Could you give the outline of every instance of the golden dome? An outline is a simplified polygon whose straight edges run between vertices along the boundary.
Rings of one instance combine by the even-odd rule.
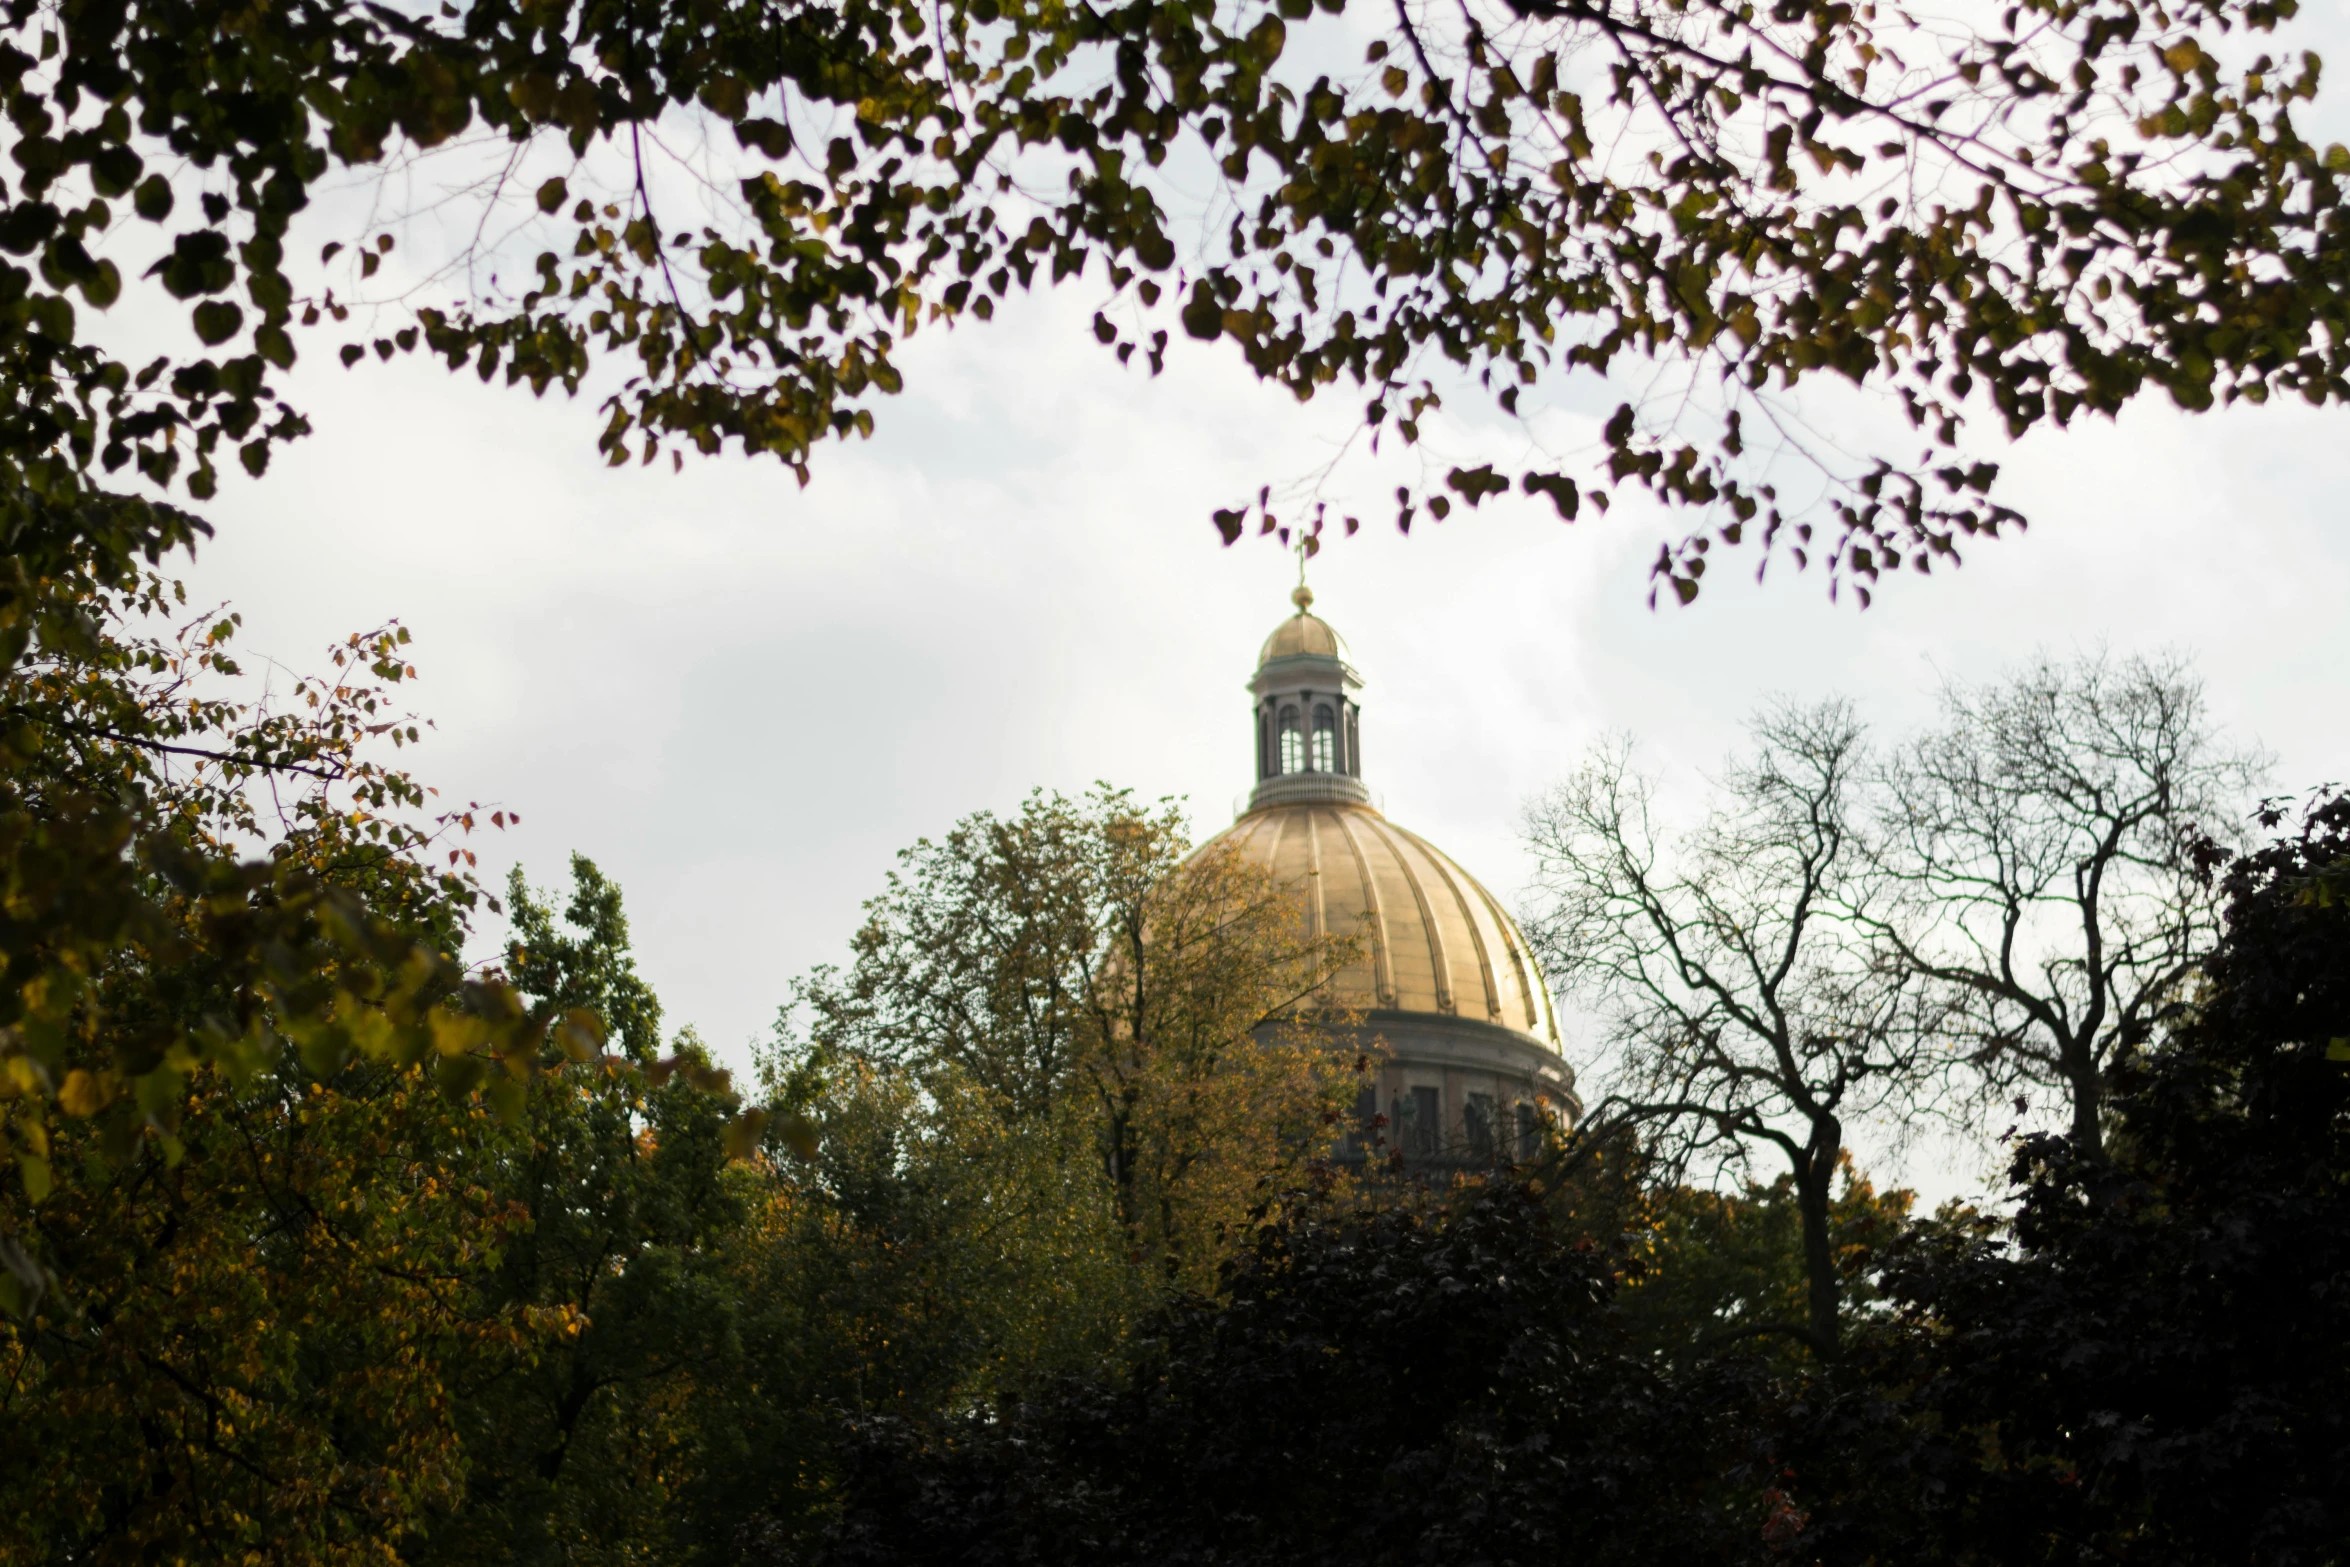
[[[1260,652],[1259,666],[1276,659],[1302,655],[1346,659],[1345,645],[1332,627],[1309,612],[1313,597],[1311,590],[1302,585],[1291,595],[1298,613],[1283,622],[1266,640]]]
[[[1507,1028],[1557,1053],[1560,1041],[1545,982],[1522,933],[1487,890],[1440,851],[1364,804],[1324,801],[1275,805],[1250,812],[1202,849],[1230,843],[1244,858],[1268,868],[1279,884],[1301,888],[1312,934],[1361,935],[1369,950],[1328,982],[1332,1000],[1367,1010],[1446,1015]]]

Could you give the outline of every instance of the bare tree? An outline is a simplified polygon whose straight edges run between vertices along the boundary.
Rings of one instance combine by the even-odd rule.
[[[2200,831],[2230,837],[2266,762],[2214,735],[2194,672],[2177,656],[2115,660],[2099,655],[2064,664],[2043,657],[2000,684],[1944,687],[1941,722],[1883,759],[1873,780],[1868,855],[1878,891],[1862,915],[1882,962],[1899,965],[1939,989],[1949,1013],[1958,1064],[1986,1094],[2002,1097],[2041,1085],[2068,1096],[2071,1138],[2084,1152],[2099,1152],[2106,1077],[2116,1055],[2145,1039],[2218,935],[2217,902],[2196,872],[2191,849]]]
[[[1756,1328],[1789,1333],[1826,1360],[1838,1353],[1841,1283],[1830,1245],[1830,1204],[1848,1122],[1907,1109],[1930,1088],[1933,1026],[1907,973],[1879,963],[1854,922],[1867,916],[1868,860],[1855,834],[1872,760],[1848,704],[1773,708],[1754,723],[1752,752],[1734,762],[1699,827],[1668,839],[1655,821],[1653,784],[1632,772],[1628,743],[1606,746],[1526,813],[1525,832],[1539,864],[1530,936],[1562,990],[1593,1003],[1607,1022],[1616,1090],[1594,1113],[1635,1119],[1684,1159],[1711,1151],[1739,1162],[1775,1149],[1792,1172],[1803,1228],[1808,1320]]]

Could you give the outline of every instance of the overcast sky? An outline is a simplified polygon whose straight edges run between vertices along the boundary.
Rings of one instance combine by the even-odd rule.
[[[1253,382],[1228,345],[1178,353],[1160,380],[1119,369],[1085,333],[1095,296],[1082,287],[1013,306],[991,326],[917,338],[876,440],[823,450],[805,490],[779,465],[732,458],[614,473],[596,458],[594,406],[486,388],[422,362],[338,370],[324,340],[310,342],[294,391],[318,427],[256,484],[234,475],[210,509],[220,533],[188,575],[192,592],[235,601],[252,650],[315,669],[329,640],[396,616],[415,632],[416,704],[438,724],[417,766],[445,795],[518,809],[521,826],[480,844],[492,877],[517,860],[542,887],[561,884],[570,851],[587,853],[625,887],[641,964],[670,1013],[739,1061],[800,970],[837,957],[899,848],[975,809],[1011,809],[1032,786],[1078,790],[1097,778],[1187,800],[1202,832],[1222,827],[1251,780],[1248,679],[1258,644],[1287,609],[1295,562],[1268,541],[1221,548],[1208,512],[1328,461],[1354,409],[1298,406]],[[1735,745],[1741,720],[1765,696],[1851,694],[1889,732],[1924,719],[1940,677],[1987,678],[2037,650],[2181,648],[2198,658],[2223,723],[2274,752],[2281,791],[2350,776],[2350,545],[2346,416],[2297,409],[2189,418],[2149,404],[2122,421],[2037,437],[2010,452],[2004,496],[2036,519],[2031,533],[1973,547],[1962,570],[1892,584],[1869,611],[1827,601],[1821,579],[1778,569],[1757,589],[1751,551],[1723,559],[1693,609],[1648,610],[1646,566],[1668,524],[1636,504],[1567,527],[1543,504],[1509,500],[1399,538],[1384,522],[1325,551],[1312,570],[1318,609],[1346,636],[1362,674],[1367,777],[1394,815],[1513,900],[1527,871],[1514,831],[1519,806],[1605,731],[1630,731],[1666,778],[1688,786]],[[1509,432],[1457,426],[1452,448],[1510,457]],[[1362,465],[1341,468],[1337,494],[1375,494],[1386,480]],[[1571,392],[1558,435],[1614,398]]]

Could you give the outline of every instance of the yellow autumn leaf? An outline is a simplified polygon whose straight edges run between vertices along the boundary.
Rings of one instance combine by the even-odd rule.
[[[436,1006],[430,1015],[430,1024],[435,1051],[444,1056],[454,1056],[466,1053],[482,1043],[487,1033],[486,1024],[479,1016]]]
[[[68,1073],[58,1095],[59,1104],[68,1114],[77,1118],[86,1118],[97,1113],[111,1097],[103,1080],[84,1069],[76,1068]]]

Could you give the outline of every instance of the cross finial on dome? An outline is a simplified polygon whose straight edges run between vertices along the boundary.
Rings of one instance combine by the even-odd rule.
[[[1298,585],[1290,597],[1301,615],[1307,614],[1314,599],[1314,595],[1306,583],[1306,563],[1315,550],[1316,541],[1308,536],[1300,539],[1296,547],[1299,563]]]

